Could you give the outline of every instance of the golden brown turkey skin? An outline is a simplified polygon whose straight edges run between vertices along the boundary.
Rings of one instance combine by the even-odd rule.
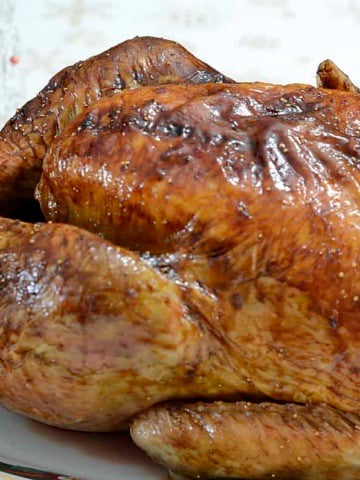
[[[145,87],[141,92],[126,92],[101,101],[73,122],[56,140],[46,158],[37,196],[48,219],[78,224],[128,248],[136,248],[148,263],[186,291],[184,302],[190,301],[192,314],[222,346],[224,362],[219,369],[222,377],[217,387],[196,369],[188,376],[201,387],[201,398],[233,394],[289,402],[327,404],[320,406],[233,404],[158,406],[135,419],[131,432],[136,443],[154,458],[176,472],[194,477],[277,478],[353,480],[359,476],[360,349],[359,202],[359,96],[348,93],[297,85],[240,84],[224,85]]]
[[[134,441],[158,462],[170,468],[174,473],[171,478],[179,479],[183,476],[200,479],[221,477],[251,480],[263,480],[273,478],[283,480],[358,480],[360,473],[360,416],[334,409],[324,404],[318,405],[305,405],[238,402],[232,403],[214,402],[180,405],[166,404],[153,407],[136,418],[131,427],[131,434]]]
[[[324,88],[333,89],[340,91],[345,91],[353,93],[359,93],[359,89],[343,71],[332,61],[328,59],[321,62],[317,70],[317,85]]]
[[[101,413],[96,400],[85,413],[60,400],[57,423],[70,428],[97,429],[107,416],[106,428],[116,427],[136,412],[167,398],[179,399],[190,396],[208,399],[248,395],[262,400],[322,404],[327,406],[249,405],[253,420],[246,415],[242,403],[228,406],[214,404],[199,412],[197,405],[179,406],[176,414],[165,404],[135,419],[132,431],[134,440],[151,455],[177,472],[206,477],[226,475],[241,478],[271,478],[271,474],[309,480],[314,472],[329,480],[357,479],[358,471],[359,439],[357,421],[360,408],[360,372],[359,179],[359,95],[298,85],[278,86],[257,83],[236,85],[202,85],[145,87],[140,91],[129,91],[101,100],[74,120],[56,139],[46,157],[37,196],[48,219],[76,224],[121,245],[121,255],[137,259],[126,279],[139,272],[139,286],[148,275],[154,278],[154,291],[173,292],[174,304],[161,316],[174,315],[174,329],[181,338],[158,347],[159,326],[169,324],[156,316],[159,298],[153,302],[150,292],[139,306],[142,327],[150,321],[151,333],[147,346],[154,365],[154,377],[165,379],[154,383],[149,399],[137,388],[131,401],[122,382]],[[129,351],[130,370],[126,375],[132,385],[142,384],[145,348],[136,337]],[[283,454],[273,458],[282,438],[290,439],[289,452],[300,457],[287,461]],[[74,256],[72,245],[68,252],[74,278],[81,269],[81,255]],[[9,387],[8,406],[27,413],[22,402]],[[216,427],[213,440],[217,454],[210,460],[206,432]],[[130,311],[126,310],[118,335],[135,323]],[[36,416],[54,424],[46,401]],[[251,449],[248,457],[239,435],[248,429]],[[184,316],[172,313],[180,307],[190,320],[191,334],[183,326]],[[120,281],[115,302],[123,301],[125,284]],[[269,433],[271,444],[263,453],[263,430]],[[92,273],[103,268],[104,259],[96,257]],[[316,434],[320,423],[324,424],[323,436],[317,445]],[[89,345],[97,346],[97,338],[86,336]],[[16,314],[19,307],[13,298],[9,303]],[[74,428],[72,417],[84,415]],[[110,244],[97,238],[97,248]],[[236,442],[237,450],[231,452],[228,442]],[[116,366],[123,372],[124,355]],[[81,370],[73,377],[75,390]],[[97,388],[89,395],[102,398]],[[194,431],[189,449],[183,448]],[[19,289],[19,277],[15,277],[14,290]],[[64,330],[64,351],[69,330]],[[166,379],[166,363],[172,374]],[[137,250],[139,254],[129,253],[125,248]],[[84,363],[87,350],[79,355]],[[9,245],[2,251],[7,259]],[[20,383],[10,378],[9,385]]]
[[[13,214],[20,207],[29,208],[28,200],[33,200],[33,193],[40,176],[42,160],[54,137],[78,114],[101,97],[109,96],[126,88],[134,88],[144,85],[167,83],[177,83],[232,82],[214,69],[199,60],[177,43],[163,39],[151,37],[136,37],[87,60],[75,64],[60,71],[36,97],[24,105],[4,127],[0,133],[0,214]]]
[[[51,425],[80,430],[111,430],[123,427],[131,416],[147,407],[164,399],[199,395],[202,389],[201,378],[206,377],[208,392],[219,391],[220,378],[226,378],[226,367],[221,373],[218,367],[225,359],[222,347],[199,322],[193,310],[191,295],[145,262],[136,254],[114,246],[94,235],[72,226],[49,224],[27,224],[7,219],[0,219],[0,329],[1,333],[0,356],[0,400],[6,407]]]
[[[74,121],[56,141],[46,159],[38,193],[45,215],[51,220],[73,223],[97,232],[117,243],[144,252],[148,250],[158,255],[157,266],[179,281],[207,289],[199,296],[198,308],[203,319],[223,342],[238,374],[238,390],[285,401],[322,402],[350,411],[360,411],[360,311],[359,294],[360,290],[359,167],[360,147],[358,129],[359,97],[348,93],[328,91],[300,85],[278,86],[259,84],[148,87],[139,92],[127,92],[102,101]]]

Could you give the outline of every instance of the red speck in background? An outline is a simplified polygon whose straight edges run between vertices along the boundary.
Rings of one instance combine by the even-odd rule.
[[[18,64],[20,59],[19,58],[18,56],[14,55],[10,57],[10,62],[14,65]]]

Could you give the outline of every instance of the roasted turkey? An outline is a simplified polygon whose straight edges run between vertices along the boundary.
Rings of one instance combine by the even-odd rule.
[[[61,74],[5,126],[0,135],[1,180],[0,207],[3,214],[28,218],[30,197],[36,198],[47,221],[33,224],[10,218],[0,220],[0,400],[6,407],[40,421],[68,429],[100,432],[130,427],[134,442],[173,472],[173,477],[305,480],[359,480],[360,469],[360,95],[348,77],[328,60],[318,69],[318,87],[298,84],[284,86],[259,83],[234,83],[170,41],[146,38],[132,40],[65,72],[66,88]],[[19,122],[28,115],[27,130],[19,130]],[[98,75],[109,80],[99,89]]]

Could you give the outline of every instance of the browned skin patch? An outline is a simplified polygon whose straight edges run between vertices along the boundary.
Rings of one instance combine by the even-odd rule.
[[[360,420],[359,415],[342,412],[325,405],[280,405],[268,403],[257,404],[246,402],[227,403],[223,402],[184,404],[168,404],[156,406],[139,415],[132,424],[131,431],[133,440],[157,461],[179,474],[183,474],[191,478],[231,478],[253,480],[265,479],[296,480],[355,480],[359,479],[360,429]]]
[[[199,387],[188,373],[195,372],[200,374],[210,354],[224,361],[223,352],[207,331],[192,314],[191,302],[184,303],[182,289],[142,260],[136,254],[115,246],[90,233],[72,226],[49,224],[27,224],[2,218],[0,226],[0,395],[1,403],[11,409],[51,425],[80,430],[111,430],[123,427],[130,417],[144,408],[167,398],[199,395]],[[221,372],[209,373],[206,380],[217,389]]]
[[[33,201],[33,191],[40,177],[42,161],[47,150],[56,135],[77,115],[101,97],[109,96],[126,88],[134,88],[145,85],[169,83],[233,82],[195,57],[179,44],[168,40],[151,37],[137,37],[120,44],[96,56],[68,67],[59,72],[36,97],[24,105],[4,127],[0,133],[0,214],[17,214],[20,208],[29,209],[29,201]]]
[[[333,89],[355,93],[359,93],[359,89],[343,71],[331,60],[327,59],[322,62],[319,66],[317,72],[317,82],[318,86],[324,88]]]

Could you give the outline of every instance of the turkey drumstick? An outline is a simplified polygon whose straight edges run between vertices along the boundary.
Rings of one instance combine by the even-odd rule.
[[[177,285],[135,254],[115,246],[90,233],[72,226],[56,224],[30,224],[8,219],[0,219],[0,324],[1,338],[0,361],[0,402],[12,410],[49,424],[70,429],[104,431],[123,428],[131,416],[147,407],[165,399],[199,395],[201,382],[197,382],[197,376],[207,379],[209,393],[219,392],[220,379],[226,374],[211,366],[224,360],[224,351],[217,340],[212,338],[205,325],[199,324],[191,298],[191,293]],[[223,385],[220,390],[225,392],[227,387]]]

